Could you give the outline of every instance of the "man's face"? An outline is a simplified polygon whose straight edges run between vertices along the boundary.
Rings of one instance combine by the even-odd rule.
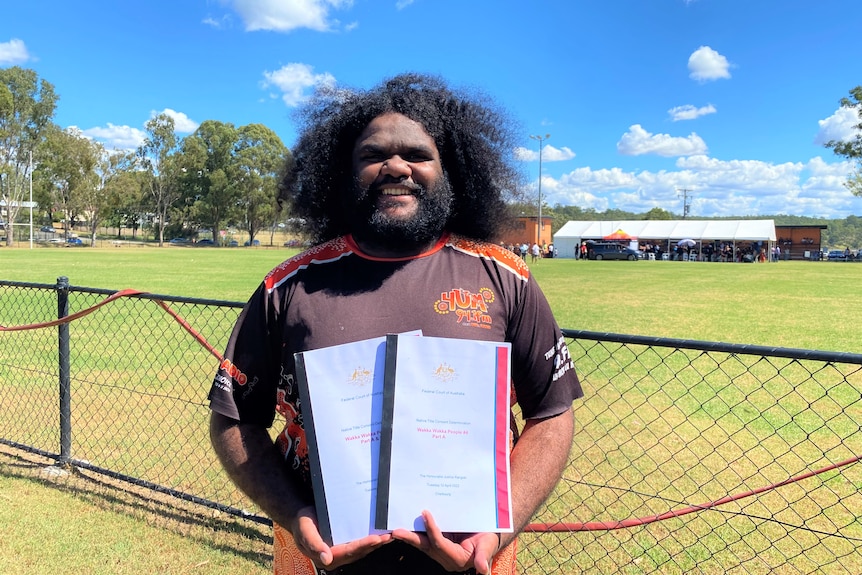
[[[386,113],[371,121],[356,141],[353,151],[354,191],[347,201],[353,236],[365,247],[370,244],[376,249],[396,253],[410,253],[427,246],[438,238],[448,220],[451,211],[452,193],[442,169],[440,156],[434,141],[421,124],[397,113]]]

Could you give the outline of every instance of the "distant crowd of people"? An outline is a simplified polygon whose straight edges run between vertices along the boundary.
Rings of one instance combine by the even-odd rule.
[[[727,242],[709,242],[698,245],[690,245],[678,244],[671,249],[668,259],[680,261],[733,262],[757,262],[778,261],[781,256],[781,249],[779,245],[775,244],[769,254],[767,245],[763,242],[737,243]],[[661,259],[663,251],[660,245],[643,244],[642,248],[646,253],[655,252],[657,259]]]
[[[780,245],[776,244],[769,251],[766,242],[751,242],[747,243],[719,242],[715,241],[691,245],[683,243],[678,243],[665,248],[666,244],[646,242],[641,243],[636,247],[641,253],[641,259],[649,259],[650,253],[655,260],[683,261],[736,262],[764,262],[771,261],[776,262],[781,259],[782,251]],[[588,259],[588,242],[584,242],[575,247],[574,259]],[[630,245],[626,241],[624,245]]]
[[[501,243],[501,246],[518,255],[526,261],[529,254],[530,262],[535,262],[543,258],[553,258],[555,255],[555,248],[553,244],[543,242],[541,246],[533,241],[532,245],[525,242],[520,244],[511,244]]]

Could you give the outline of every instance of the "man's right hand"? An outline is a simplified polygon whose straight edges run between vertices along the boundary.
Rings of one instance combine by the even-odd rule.
[[[305,555],[318,567],[330,570],[359,560],[383,545],[389,543],[392,539],[390,534],[372,535],[350,542],[329,547],[323,540],[320,534],[314,508],[310,506],[300,509],[289,529],[293,535],[296,546]]]
[[[243,424],[217,413],[212,414],[210,430],[211,441],[225,470],[237,486],[257,504],[276,523],[291,532],[298,549],[318,567],[333,569],[365,557],[375,549],[391,540],[391,535],[373,535],[345,544],[329,547],[320,535],[314,507],[304,500],[292,477],[286,473],[282,457],[273,443],[266,428],[255,424]]]

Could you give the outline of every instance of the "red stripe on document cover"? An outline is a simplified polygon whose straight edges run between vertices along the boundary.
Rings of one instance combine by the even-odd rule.
[[[497,347],[496,370],[495,429],[495,451],[497,504],[498,510],[497,517],[498,527],[502,529],[511,529],[510,496],[510,485],[508,469],[509,465],[509,423],[508,419],[509,397],[510,392],[508,383],[509,365],[509,347]]]

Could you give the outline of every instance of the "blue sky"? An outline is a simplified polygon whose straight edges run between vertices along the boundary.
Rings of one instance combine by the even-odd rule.
[[[839,108],[839,100],[862,81],[862,62],[858,50],[862,19],[857,0],[496,0],[151,0],[144,2],[33,0],[7,3],[0,12],[0,68],[15,65],[35,69],[60,95],[56,120],[63,127],[76,127],[111,148],[134,148],[142,139],[144,125],[152,115],[164,111],[174,116],[180,135],[191,133],[202,120],[267,124],[290,148],[296,137],[291,112],[320,82],[365,89],[400,71],[439,73],[456,87],[478,87],[505,107],[520,126],[524,140],[514,153],[522,162],[536,198],[539,173],[538,142],[528,136],[550,134],[542,149],[542,193],[545,204],[644,212],[656,206],[681,215],[684,195],[688,196],[691,217],[784,214],[838,218],[862,214],[862,199],[853,196],[841,185],[853,167],[822,146],[825,140],[849,138],[860,118]]]

